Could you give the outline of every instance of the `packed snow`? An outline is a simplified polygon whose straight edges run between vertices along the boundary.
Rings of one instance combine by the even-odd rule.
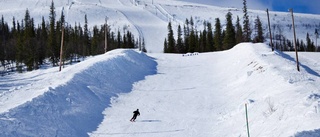
[[[247,136],[247,131],[245,115],[245,104],[248,104],[248,112],[250,136],[269,137],[281,137],[285,136],[304,137],[320,137],[320,82],[319,53],[299,53],[299,64],[301,71],[297,72],[296,57],[294,52],[288,52],[272,51],[267,45],[263,44],[242,43],[227,51],[207,53],[169,54],[162,54],[164,39],[167,35],[167,23],[172,20],[174,27],[184,23],[185,19],[192,16],[195,20],[195,27],[202,29],[203,21],[207,20],[213,23],[215,18],[220,18],[224,22],[225,15],[230,10],[233,14],[234,22],[236,16],[242,17],[242,9],[226,8],[169,0],[92,0],[71,0],[65,1],[55,0],[55,4],[58,18],[62,10],[66,13],[66,19],[69,24],[84,23],[84,14],[88,14],[89,26],[102,25],[108,16],[108,23],[113,31],[131,30],[137,38],[142,37],[146,40],[147,54],[132,50],[115,50],[99,56],[89,57],[85,60],[73,65],[65,66],[60,73],[57,67],[47,68],[20,74],[13,74],[0,77],[0,136],[65,136],[72,137],[87,136],[96,137],[109,136],[120,137],[135,136],[144,137],[157,136],[192,137],[196,136],[203,137],[222,137]],[[22,20],[27,7],[36,23],[40,23],[43,15],[48,20],[50,0],[1,0],[0,12],[9,24],[13,16],[18,20]],[[308,31],[311,35],[319,25],[320,15],[295,14],[297,27],[298,39],[304,39]],[[291,17],[289,13],[271,12],[271,23],[277,24],[282,27],[274,27],[273,33],[284,33],[289,39],[291,35]],[[266,27],[266,15],[264,11],[248,10],[252,21],[258,14]],[[132,116],[132,112],[137,109],[142,113],[134,123],[129,121]]]
[[[0,86],[1,90],[0,119],[1,136],[90,136],[94,137],[111,136],[137,136],[141,137],[157,136],[161,137],[166,136],[184,137],[189,136],[200,136],[204,137],[215,136],[247,136],[245,113],[245,104],[248,104],[248,111],[250,135],[262,137],[279,136],[314,137],[319,136],[320,100],[319,61],[320,53],[300,53],[300,72],[297,71],[294,53],[288,52],[284,53],[277,51],[272,52],[270,48],[264,44],[243,43],[236,46],[231,50],[219,52],[190,54],[185,55],[152,53],[146,54],[131,50],[115,50],[102,55],[96,56],[71,66],[66,66],[60,73],[57,67],[44,69],[26,73],[9,75],[0,78],[1,82]],[[132,112],[138,108],[141,114],[135,122],[129,122]]]

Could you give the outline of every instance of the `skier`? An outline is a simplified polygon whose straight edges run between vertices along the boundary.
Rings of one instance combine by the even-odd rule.
[[[140,115],[139,109],[137,109],[137,110],[132,113],[134,113],[133,116],[130,121],[133,122],[135,122],[135,119],[138,118],[136,117]]]

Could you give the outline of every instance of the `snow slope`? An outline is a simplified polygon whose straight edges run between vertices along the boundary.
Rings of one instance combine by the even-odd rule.
[[[208,21],[214,24],[215,22],[215,18],[220,18],[222,24],[225,25],[225,15],[230,11],[233,15],[233,21],[236,22],[236,17],[239,16],[241,24],[243,15],[242,9],[232,8],[225,8],[188,2],[172,0],[89,0],[54,0],[57,21],[59,18],[63,10],[66,17],[66,22],[72,25],[79,23],[83,25],[84,23],[84,17],[87,13],[89,29],[96,25],[100,26],[105,23],[105,18],[108,17],[108,23],[113,31],[115,32],[119,30],[122,32],[128,30],[132,32],[136,38],[144,38],[145,40],[146,47],[149,53],[158,53],[163,52],[163,42],[167,34],[167,25],[169,21],[173,21],[173,27],[176,29],[179,24],[182,26],[187,18],[193,17],[195,23],[195,27],[199,30],[203,30],[203,22]],[[4,19],[11,25],[12,18],[15,17],[15,19],[20,21],[23,20],[25,14],[25,10],[28,9],[36,24],[40,24],[43,16],[48,21],[51,0],[1,0],[0,15],[3,15]],[[308,32],[311,38],[315,41],[315,37],[314,35],[315,29],[319,29],[320,15],[303,14],[295,13],[295,19],[297,38],[304,41]],[[292,22],[290,13],[280,12],[274,12],[270,11],[270,17],[273,35],[282,34],[289,39],[293,39],[292,30]],[[254,28],[254,21],[258,15],[259,16],[263,24],[265,35],[268,36],[267,25],[267,16],[265,11],[253,10],[249,10],[249,14],[252,26],[250,27]],[[256,35],[254,31],[252,35]]]
[[[145,54],[131,50],[115,50],[103,55],[93,57],[72,66],[67,66],[62,72],[58,72],[58,68],[48,68],[22,74],[17,74],[0,77],[0,136],[114,136],[162,136],[189,137],[196,136],[224,136],[228,137],[241,136],[247,136],[245,120],[244,103],[248,104],[250,130],[251,136],[271,137],[278,136],[315,137],[320,136],[319,117],[320,85],[319,78],[320,74],[319,63],[320,53],[299,53],[301,72],[296,72],[295,54],[290,52],[273,52],[264,44],[243,43],[227,51],[185,56],[172,54],[159,54],[162,50],[163,41],[167,34],[166,26],[168,21],[173,21],[174,27],[183,23],[186,18],[194,17],[197,29],[201,29],[204,19],[213,22],[218,16],[224,23],[224,16],[229,11],[241,17],[242,13],[240,9],[219,7],[169,0],[142,0],[138,2],[134,0],[72,0],[64,1],[56,0],[55,4],[58,18],[62,9],[66,14],[67,22],[71,24],[84,22],[84,15],[88,14],[89,26],[103,24],[107,15],[109,24],[114,31],[121,30],[130,30],[137,36],[143,36],[146,41],[147,50],[152,53]],[[1,0],[0,12],[8,22],[14,15],[18,21],[23,18],[25,9],[29,9],[36,22],[40,23],[42,15],[47,19],[51,0]],[[298,34],[299,39],[304,39],[307,32],[313,33],[315,28],[319,27],[320,15],[295,14]],[[291,16],[287,13],[271,12],[271,22],[282,26],[274,29],[274,33],[281,32],[291,38]],[[258,14],[266,26],[266,16],[264,11],[249,10],[252,21]],[[133,110],[139,108],[142,113],[135,123],[129,122]],[[304,24],[311,24],[311,27],[305,27]]]
[[[85,61],[66,68],[60,73],[56,67],[45,70],[38,70],[33,72],[22,74],[18,74],[2,77],[0,86],[2,90],[0,98],[1,102],[0,129],[1,127],[0,136],[86,136],[87,132],[94,131],[103,118],[102,111],[110,105],[110,100],[120,94],[130,92],[134,82],[144,79],[145,76],[155,74],[156,64],[151,58],[143,54],[130,50],[117,50],[106,54],[91,58]]]
[[[215,136],[246,136],[246,128],[244,104],[248,104],[249,123],[251,136],[267,137],[276,136],[317,137],[319,133],[320,113],[318,103],[320,101],[319,62],[320,53],[300,53],[301,72],[296,71],[295,54],[291,53],[271,52],[267,45],[261,44],[242,43],[227,51],[184,56],[173,54],[161,54],[155,53],[146,55],[132,50],[116,50],[100,56],[96,56],[72,66],[67,66],[62,72],[58,72],[58,68],[43,69],[32,72],[1,77],[0,116],[0,136],[90,136],[94,137],[107,136],[137,136],[141,137],[158,136],[173,136],[177,137],[196,136],[208,137]],[[135,123],[129,121],[132,115],[132,111],[139,107],[141,114]]]
[[[97,130],[90,135],[94,137],[105,136],[147,136],[173,136],[177,137],[194,136],[223,136],[227,137],[240,136],[246,136],[246,130],[244,104],[248,103],[248,108],[251,136],[267,137],[274,136],[310,136],[318,136],[320,132],[312,134],[312,129],[320,129],[318,124],[320,115],[315,111],[315,107],[319,98],[319,70],[317,66],[318,62],[309,58],[311,54],[303,54],[301,72],[296,71],[295,64],[291,53],[270,52],[266,45],[260,44],[247,44],[239,45],[229,51],[213,53],[206,53],[195,56],[167,55],[155,54],[151,55],[156,58],[158,63],[158,75],[148,76],[145,80],[135,84],[132,93],[121,96],[112,103],[112,106],[104,111],[105,116],[104,120]],[[132,123],[128,122],[132,111],[139,107],[141,111],[141,115],[136,123]],[[306,131],[307,135],[300,133],[296,132]],[[315,56],[319,57],[319,54],[312,54],[313,58]],[[310,132],[304,130],[311,130],[311,135]]]

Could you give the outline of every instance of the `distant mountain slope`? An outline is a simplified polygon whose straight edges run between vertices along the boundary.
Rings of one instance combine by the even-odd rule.
[[[72,25],[76,23],[84,24],[84,16],[86,13],[88,17],[89,27],[96,25],[100,26],[105,22],[105,18],[108,17],[108,22],[112,29],[112,31],[119,31],[129,30],[134,33],[135,38],[143,37],[146,42],[146,47],[149,52],[163,52],[163,40],[167,35],[167,25],[169,21],[173,21],[174,29],[179,24],[183,25],[186,18],[193,17],[198,29],[202,30],[204,21],[209,21],[214,24],[214,18],[220,18],[222,24],[225,24],[225,16],[229,11],[232,12],[234,23],[237,16],[241,19],[242,24],[242,9],[230,8],[224,8],[213,6],[180,1],[166,0],[156,1],[158,0],[89,0],[55,0],[56,13],[56,17],[59,18],[62,10],[65,12],[67,22]],[[22,20],[24,18],[25,10],[28,9],[36,24],[40,24],[42,16],[48,20],[49,12],[49,7],[51,3],[51,0],[14,0],[1,0],[0,15],[3,15],[4,19],[11,25],[11,23],[13,16],[18,20]],[[320,28],[320,15],[300,14],[295,14],[295,20],[297,36],[300,40],[305,40],[307,32],[309,34],[313,41],[315,41],[314,32],[316,28]],[[285,36],[289,39],[293,39],[292,28],[292,21],[289,13],[279,12],[270,12],[272,31],[273,35],[280,34]],[[252,29],[253,27],[254,20],[258,15],[262,21],[266,37],[267,35],[267,16],[265,11],[249,10],[249,13]],[[254,31],[252,35],[256,35]]]

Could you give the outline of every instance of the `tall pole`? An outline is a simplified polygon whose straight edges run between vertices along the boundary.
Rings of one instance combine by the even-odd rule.
[[[107,51],[107,37],[108,29],[107,20],[107,16],[105,19],[105,45],[104,50],[106,54]]]
[[[294,44],[295,48],[296,58],[297,70],[300,71],[299,64],[298,55],[296,43],[296,36],[295,27],[294,20],[293,9],[291,8],[288,10],[291,12],[292,18],[293,29],[294,37]]]
[[[272,40],[272,36],[270,24],[269,11],[267,8],[266,13],[267,11],[268,21],[269,32],[270,38],[270,42],[272,50],[273,52],[274,50],[274,48]]]
[[[247,104],[246,102],[245,107],[246,119],[247,131],[248,137],[250,137],[249,127],[248,118],[247,108]]]
[[[61,71],[62,67],[63,54],[63,50],[64,38],[64,23],[62,23],[62,31],[61,42],[60,55],[60,60],[59,71]]]

